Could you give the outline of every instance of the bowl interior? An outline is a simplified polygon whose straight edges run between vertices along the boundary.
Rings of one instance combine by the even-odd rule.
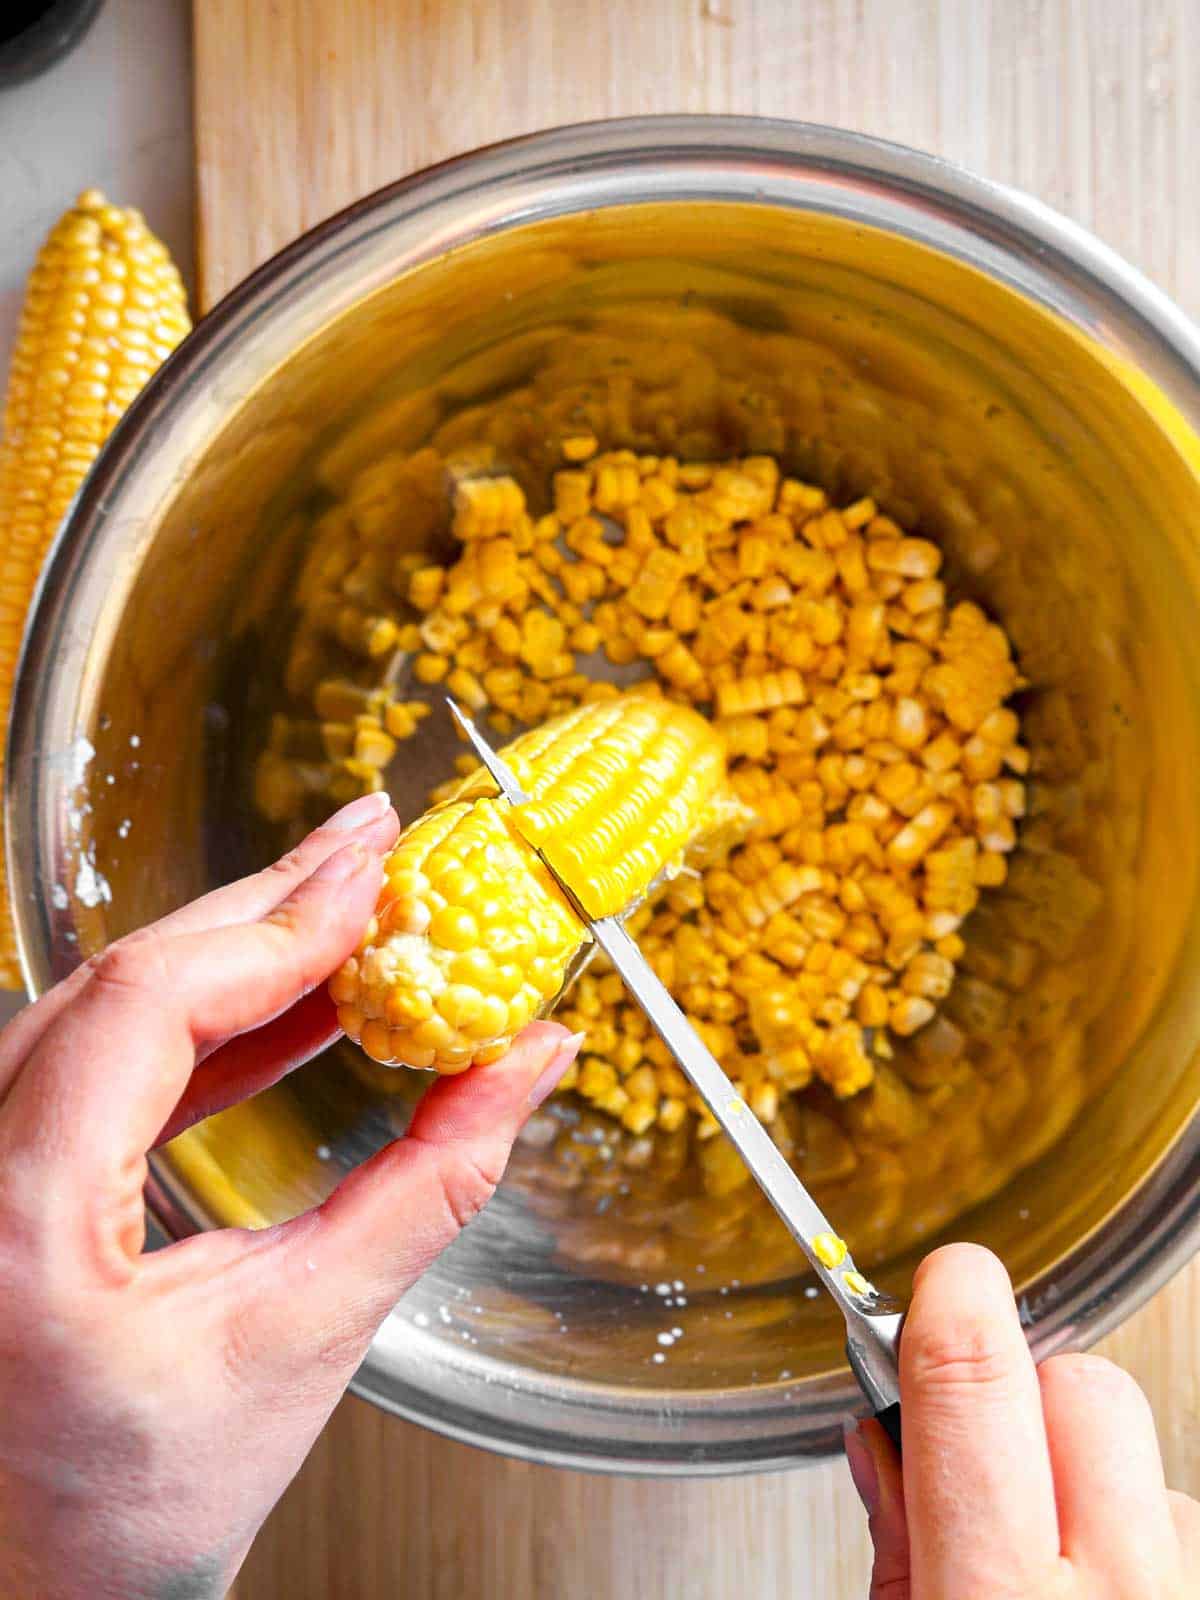
[[[252,773],[268,717],[284,704],[293,584],[316,521],[333,504],[370,514],[362,469],[421,449],[487,446],[544,501],[550,467],[549,422],[588,398],[610,443],[699,457],[768,451],[842,500],[862,494],[943,543],[953,590],[978,599],[1006,625],[1030,684],[1020,707],[1034,759],[1030,814],[1008,883],[968,923],[969,953],[945,1011],[965,1046],[933,1028],[901,1049],[892,1081],[842,1107],[811,1094],[790,1118],[795,1160],[876,1280],[903,1291],[914,1259],[948,1230],[990,1243],[1022,1282],[1046,1277],[1141,1182],[1185,1124],[1197,1097],[1196,781],[1200,738],[1200,577],[1195,546],[1196,478],[1181,425],[1148,382],[1088,334],[994,279],[912,240],[833,217],[755,205],[681,203],[613,208],[511,228],[472,243],[350,304],[246,392],[220,396],[225,418],[199,456],[174,471],[118,570],[75,691],[76,744],[52,755],[62,870],[44,914],[61,963],[270,858],[288,834],[255,813]],[[680,1139],[661,1138],[650,1154],[600,1119],[565,1106],[534,1119],[498,1200],[401,1304],[371,1353],[380,1388],[416,1395],[486,1380],[511,1434],[528,1393],[543,1389],[596,1414],[613,1394],[632,1395],[659,1419],[732,1404],[744,1429],[772,1395],[818,1392],[840,1368],[840,1322],[803,1276],[790,1243],[751,1185],[707,1185]],[[261,1224],[301,1211],[403,1124],[418,1085],[339,1046],[263,1096],[184,1135],[160,1160],[160,1178],[208,1222]],[[448,743],[432,717],[388,775],[403,816],[447,773]]]

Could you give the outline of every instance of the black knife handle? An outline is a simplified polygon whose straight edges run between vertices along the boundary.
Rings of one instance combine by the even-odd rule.
[[[876,1414],[876,1419],[881,1425],[894,1445],[898,1454],[902,1455],[901,1405],[898,1401]]]

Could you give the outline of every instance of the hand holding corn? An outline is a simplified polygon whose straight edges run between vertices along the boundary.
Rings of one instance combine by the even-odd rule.
[[[212,1231],[143,1255],[145,1151],[200,1118],[246,1098],[325,1046],[339,1031],[323,980],[353,948],[374,902],[400,824],[382,796],[368,796],[331,819],[275,867],[223,888],[111,947],[19,1015],[0,1036],[0,1258],[5,1262],[0,1321],[0,1592],[9,1600],[225,1595],[256,1531],[296,1471],[394,1302],[488,1199],[521,1124],[570,1063],[578,1043],[550,1022],[530,1027],[507,1057],[463,1079],[438,1081],[417,1110],[411,1137],[389,1144],[310,1212],[266,1231]]]

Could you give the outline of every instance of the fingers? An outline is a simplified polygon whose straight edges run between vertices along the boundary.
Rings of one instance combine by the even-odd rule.
[[[1154,1423],[1148,1402],[1133,1377],[1098,1355],[1063,1355],[1046,1361],[1039,1373],[1046,1430],[1054,1473],[1063,1553],[1108,1592],[1169,1594],[1181,1583],[1180,1547],[1166,1486]]]
[[[381,853],[354,839],[332,855],[259,922],[168,936],[153,928],[111,947],[92,963],[91,979],[43,1034],[9,1094],[0,1123],[0,1155],[14,1144],[44,1156],[71,1155],[74,1181],[94,1180],[135,1151],[144,1152],[165,1125],[192,1074],[197,1043],[233,1035],[271,1019],[303,997],[352,951],[372,913],[382,877]]]
[[[900,1345],[901,1390],[904,1409],[904,1489],[910,1542],[913,1592],[928,1600],[958,1600],[963,1594],[993,1592],[996,1573],[1009,1574],[1012,1594],[1038,1593],[1060,1564],[1053,1482],[1036,1371],[1021,1329],[1006,1272],[996,1257],[977,1247],[957,1244],[935,1252],[919,1267]]]
[[[172,913],[154,925],[158,933],[170,935],[191,933],[255,920],[273,911],[329,857],[353,838],[381,854],[390,849],[399,831],[399,822],[383,792],[361,797],[338,811],[291,852],[261,872],[221,888]],[[0,1034],[0,1100],[46,1029],[91,980],[92,966],[86,963],[20,1013]]]
[[[400,826],[386,793],[381,791],[360,797],[341,808],[290,851],[262,871],[223,886],[169,914],[155,925],[160,932],[170,934],[191,933],[261,919],[277,907],[316,871],[323,862],[352,838],[381,854],[391,849]]]
[[[331,1045],[341,1034],[336,1008],[323,984],[263,1027],[228,1040],[194,1070],[182,1097],[154,1142],[155,1148],[200,1121],[266,1089]]]
[[[322,1359],[356,1362],[377,1327],[404,1292],[488,1201],[506,1166],[514,1138],[536,1103],[548,1093],[576,1056],[582,1038],[553,1023],[536,1023],[526,1029],[503,1060],[434,1083],[420,1104],[409,1133],[349,1175],[322,1206],[276,1231],[273,1271],[266,1268],[261,1253],[247,1266],[264,1323],[289,1328],[296,1359],[311,1360],[313,1340],[325,1353]]]
[[[910,1600],[910,1559],[900,1460],[883,1429],[874,1419],[846,1429],[845,1448],[853,1482],[868,1514],[869,1529],[875,1551],[869,1600]]]

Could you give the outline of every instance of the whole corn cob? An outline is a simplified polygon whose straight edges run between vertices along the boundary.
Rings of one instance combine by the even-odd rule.
[[[689,858],[701,860],[734,841],[749,814],[727,784],[721,737],[699,713],[662,699],[635,694],[579,708],[514,741],[503,753],[530,799],[516,808],[499,798],[487,773],[472,774],[448,800],[405,830],[392,853],[377,913],[358,952],[330,981],[342,1028],[376,1060],[453,1073],[500,1056],[520,1029],[552,1001],[587,934],[531,845],[536,844],[594,917],[624,911]]]
[[[8,388],[0,447],[0,718],[7,719],[26,610],[47,551],[70,502],[108,434],[141,388],[190,328],[183,284],[162,243],[148,230],[139,212],[110,205],[99,191],[88,190],[56,224],[42,248],[29,281]],[[0,986],[20,987],[6,874],[0,860]]]

